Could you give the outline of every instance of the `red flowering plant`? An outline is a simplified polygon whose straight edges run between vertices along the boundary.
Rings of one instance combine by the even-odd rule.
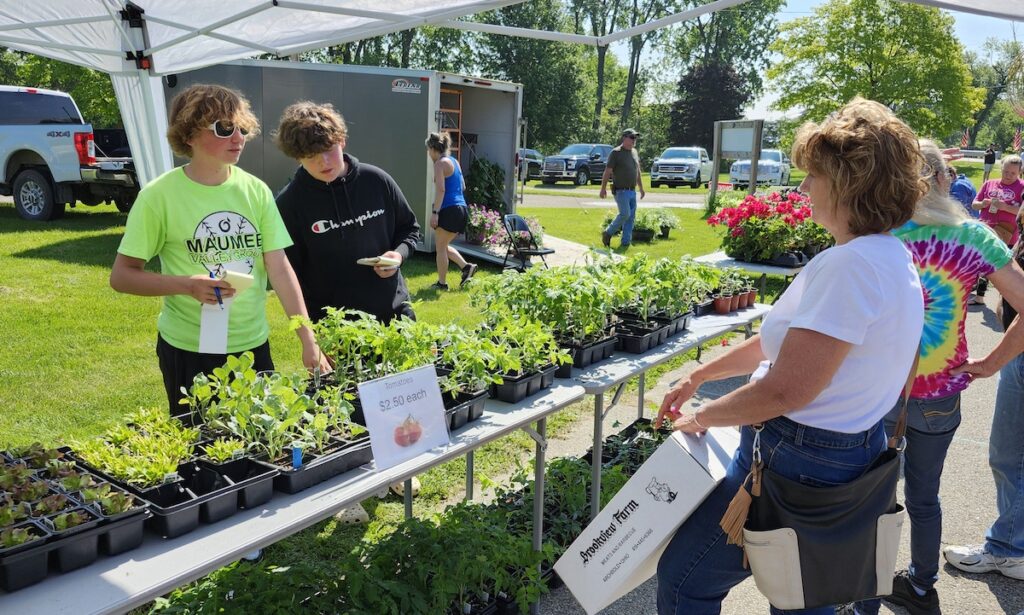
[[[796,192],[790,192],[785,195],[774,192],[768,195],[749,195],[735,207],[724,208],[707,219],[709,225],[727,227],[721,246],[730,257],[745,261],[770,261],[779,255],[802,250],[812,236],[816,242],[820,237],[815,227],[821,228],[810,219],[809,198]]]

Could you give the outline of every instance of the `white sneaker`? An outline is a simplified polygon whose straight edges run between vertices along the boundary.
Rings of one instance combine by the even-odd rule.
[[[334,519],[343,524],[349,524],[353,525],[358,524],[368,523],[369,519],[368,513],[361,504],[356,504],[338,512],[334,515]]]
[[[943,549],[943,554],[948,563],[959,569],[971,573],[984,573],[996,571],[1007,577],[1024,581],[1024,557],[998,557],[984,550],[984,545],[970,545],[968,546],[950,546]]]
[[[400,497],[404,497],[405,484],[404,480],[393,484],[389,487],[394,493]],[[412,477],[411,481],[412,483],[412,496],[417,496],[420,490],[420,482],[417,477]]]

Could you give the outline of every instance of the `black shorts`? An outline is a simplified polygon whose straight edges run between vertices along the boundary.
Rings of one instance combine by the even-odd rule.
[[[187,406],[178,403],[184,396],[181,391],[181,387],[188,389],[192,386],[194,377],[201,373],[211,373],[215,368],[220,367],[226,362],[227,355],[197,353],[180,349],[169,344],[158,334],[156,350],[171,414],[182,414],[188,410]],[[254,370],[259,371],[273,371],[274,367],[268,341],[250,350],[254,355]],[[243,354],[240,352],[233,355]]]
[[[468,221],[468,207],[460,205],[458,206],[450,206],[440,209],[438,215],[438,227],[456,234],[465,232]]]

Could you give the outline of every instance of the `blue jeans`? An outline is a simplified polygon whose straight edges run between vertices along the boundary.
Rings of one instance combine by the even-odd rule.
[[[1024,411],[1024,353],[1009,361],[1000,373],[989,445],[989,461],[996,485],[998,517],[986,534],[985,550],[999,557],[1024,557]]]
[[[621,245],[625,246],[631,243],[637,205],[635,190],[615,190],[614,197],[618,210],[618,214],[607,228],[605,232],[610,236],[616,235],[621,228],[622,234]]]
[[[718,523],[750,469],[753,428],[743,426],[740,445],[723,480],[677,531],[658,563],[658,614],[663,615],[699,615],[720,613],[722,601],[730,589],[752,574],[743,565],[743,553],[740,547],[726,544],[726,537]],[[766,467],[788,478],[812,485],[823,486],[847,483],[861,476],[887,447],[881,423],[866,432],[846,434],[803,426],[783,416],[767,422],[761,435],[761,451]],[[831,607],[782,612],[772,606],[771,613],[799,613],[807,615],[832,615],[835,610]]]
[[[940,480],[948,448],[961,421],[960,393],[933,400],[911,398],[908,407],[906,442],[903,465],[905,505],[910,522],[911,563],[908,568],[910,579],[915,586],[923,590],[930,590],[938,579],[942,518],[939,494]],[[873,615],[879,612],[880,601],[876,599],[857,603],[858,615]],[[900,410],[901,400],[885,418],[886,432],[893,433]]]

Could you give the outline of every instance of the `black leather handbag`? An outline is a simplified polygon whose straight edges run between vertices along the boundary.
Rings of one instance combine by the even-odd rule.
[[[895,501],[906,425],[907,404],[917,365],[916,359],[904,391],[902,409],[895,431],[888,440],[888,447],[865,474],[849,483],[832,487],[810,487],[762,468],[759,446],[760,425],[755,426],[754,461],[750,475],[751,493],[747,494],[744,483],[722,521],[730,543],[742,545],[758,588],[774,607],[785,610],[812,608],[890,595],[904,516],[903,508]]]

